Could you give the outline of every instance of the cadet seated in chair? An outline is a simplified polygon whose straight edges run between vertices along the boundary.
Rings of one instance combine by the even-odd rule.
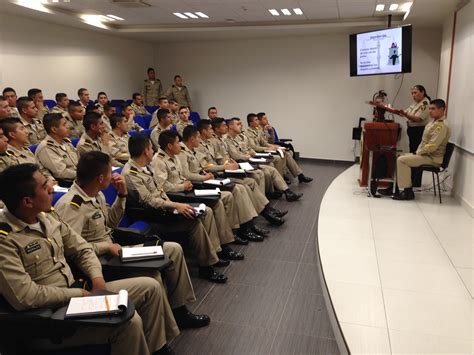
[[[85,111],[79,103],[72,101],[71,100],[68,106],[68,111],[70,119],[66,116],[67,121],[68,120],[70,131],[70,138],[80,138],[84,132],[83,119],[84,119]]]
[[[20,119],[23,124],[28,130],[28,145],[38,144],[46,135],[43,124],[41,120],[36,118],[38,114],[38,110],[35,105],[32,99],[28,97],[20,97],[17,101],[17,107],[20,115]]]
[[[130,156],[128,150],[128,142],[129,138],[128,131],[128,124],[126,119],[124,115],[120,113],[116,113],[111,116],[110,121],[111,126],[112,130],[109,132],[110,140],[109,144],[110,152],[111,157],[120,162],[124,164],[129,160]]]
[[[91,244],[97,256],[107,255],[118,256],[122,246],[113,242],[112,235],[112,230],[117,227],[124,214],[127,195],[126,185],[123,176],[112,172],[109,155],[99,152],[90,152],[85,154],[79,159],[77,179],[68,192],[58,200],[55,206],[57,212],[67,224]],[[163,271],[170,304],[166,303],[166,308],[171,306],[179,327],[184,328],[192,327],[196,328],[208,325],[210,320],[208,316],[202,315],[195,315],[188,311],[185,304],[195,302],[196,300],[181,246],[177,243],[171,242],[166,242],[162,245],[165,254],[173,263]],[[108,205],[101,190],[107,188],[110,182],[119,193],[112,207]],[[149,276],[155,278],[163,285],[160,271],[131,275],[124,272],[123,277],[138,276]]]
[[[128,195],[127,201],[131,206],[143,208],[140,217],[151,222],[158,223],[158,233],[165,239],[170,239],[183,232],[189,235],[189,242],[198,260],[199,268],[199,276],[212,282],[223,283],[227,282],[227,277],[215,271],[213,266],[225,266],[230,262],[219,259],[217,252],[221,251],[220,242],[212,210],[206,207],[206,214],[201,217],[197,216],[192,206],[187,204],[174,202],[170,200],[156,179],[149,165],[153,157],[153,149],[149,137],[143,134],[138,134],[129,138],[129,150],[131,158],[122,171],[127,185]]]
[[[140,115],[143,116],[151,114],[146,110],[146,109],[143,103],[143,96],[139,93],[135,92],[137,93],[133,93],[132,97],[133,101],[130,106],[136,115]]]
[[[135,131],[142,131],[144,128],[134,121],[134,118],[135,114],[129,103],[125,103],[121,105],[121,113],[123,114],[127,121],[128,130],[130,131],[134,130]]]
[[[0,214],[0,293],[14,309],[19,311],[37,308],[56,308],[66,305],[72,297],[88,296],[95,292],[103,290],[117,292],[121,289],[126,289],[137,310],[132,319],[116,327],[88,327],[80,328],[71,336],[64,339],[61,344],[40,344],[48,349],[89,344],[110,344],[112,355],[170,354],[171,350],[166,344],[179,334],[172,312],[166,306],[167,302],[165,292],[159,282],[149,277],[133,278],[106,283],[101,272],[101,265],[91,245],[59,218],[51,207],[53,189],[45,176],[40,173],[37,166],[33,164],[22,164],[7,169],[0,174],[0,199],[6,204],[6,209]],[[72,261],[90,280],[93,287],[87,291],[75,281],[66,259]]]

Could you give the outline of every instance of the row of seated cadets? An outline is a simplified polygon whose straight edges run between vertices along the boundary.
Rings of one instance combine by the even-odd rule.
[[[0,197],[7,207],[0,213],[0,260],[3,266],[0,270],[0,285],[1,295],[17,311],[46,307],[55,309],[66,304],[71,297],[79,297],[103,290],[115,292],[126,288],[137,311],[131,320],[117,327],[92,327],[78,328],[76,332],[62,341],[62,347],[80,344],[111,344],[111,354],[172,354],[167,344],[178,335],[180,328],[196,328],[208,325],[210,321],[209,316],[192,314],[185,305],[196,301],[181,247],[177,243],[167,242],[163,243],[164,252],[174,263],[163,272],[166,288],[159,273],[147,274],[142,277],[132,277],[124,272],[123,278],[105,282],[97,255],[116,252],[120,248],[112,243],[110,225],[114,224],[123,212],[127,191],[123,177],[112,174],[109,156],[99,152],[87,153],[79,162],[77,184],[64,196],[59,208],[63,217],[59,217],[51,206],[52,186],[34,164],[22,164],[10,167],[0,174]],[[120,194],[111,209],[105,205],[104,195],[99,191],[111,182]],[[76,281],[66,260],[74,262],[92,283],[87,290]],[[42,343],[43,348],[58,348],[57,344]],[[85,238],[93,237],[89,244],[79,233]],[[98,215],[103,223],[95,223]]]

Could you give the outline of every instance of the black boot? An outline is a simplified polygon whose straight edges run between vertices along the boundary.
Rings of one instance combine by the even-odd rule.
[[[285,220],[278,216],[267,206],[261,213],[261,214],[270,224],[278,226],[282,225],[285,221]]]
[[[266,193],[266,196],[270,199],[279,199],[282,195],[283,193],[280,191],[274,190],[276,191]]]
[[[289,189],[287,189],[284,193],[286,197],[287,201],[291,202],[299,200],[303,195],[303,193],[296,193]]]
[[[289,185],[291,184],[291,180],[289,176],[285,174],[283,177],[285,182],[286,182],[288,186]]]
[[[221,245],[222,251],[218,252],[217,254],[220,259],[229,260],[243,260],[244,258],[244,254],[239,252],[234,251],[232,248],[227,245]]]
[[[231,243],[238,245],[248,245],[248,243],[249,243],[247,239],[245,239],[238,235],[235,235],[235,240]]]
[[[276,216],[281,217],[285,216],[288,212],[287,210],[280,210],[272,207],[268,205],[267,204],[266,208],[269,208]]]
[[[206,315],[200,315],[194,314],[188,310],[186,306],[182,306],[177,308],[173,309],[173,313],[177,324],[180,329],[193,328],[200,328],[209,325],[210,321],[210,317]]]
[[[270,233],[270,231],[255,224],[253,224],[251,228],[254,233],[261,235],[265,237],[269,235]]]
[[[298,175],[298,181],[301,183],[308,183],[314,180],[313,179],[313,178],[305,176],[302,172],[302,174]]]
[[[199,278],[200,278],[216,283],[226,283],[228,277],[214,270],[215,269],[211,266],[202,266],[200,267],[199,268]]]
[[[415,196],[412,188],[406,188],[399,194],[395,194],[392,198],[392,199],[397,200],[411,200],[415,199]]]

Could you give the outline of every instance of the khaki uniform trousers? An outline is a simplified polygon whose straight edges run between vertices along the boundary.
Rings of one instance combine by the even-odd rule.
[[[284,155],[286,162],[286,166],[290,172],[294,177],[296,177],[303,173],[302,169],[299,166],[294,159],[293,154],[291,151],[286,150],[284,153]]]
[[[266,180],[265,175],[263,172],[263,171],[257,169],[248,173],[251,178],[255,180],[260,190],[264,195],[266,191]]]
[[[227,191],[222,191],[220,200],[216,203],[212,209],[214,214],[215,224],[217,227],[218,234],[220,242],[220,245],[228,244],[234,241],[235,237],[233,233],[232,228],[238,228],[235,225],[235,206],[233,196],[231,192]]]
[[[114,281],[106,283],[107,291],[118,292],[122,289],[126,289],[137,310],[131,320],[117,327],[85,327],[77,330],[75,334],[65,339],[58,345],[41,342],[37,346],[41,348],[52,349],[79,346],[87,344],[111,344],[111,355],[149,355],[163,347],[179,334],[179,330],[170,307],[167,301],[164,289],[155,279],[148,277],[140,277]]]
[[[418,167],[422,165],[427,165],[440,166],[441,162],[438,162],[428,156],[412,154],[401,155],[397,160],[397,184],[400,189],[412,187],[411,168]]]
[[[271,192],[275,189],[279,191],[286,191],[288,188],[288,186],[276,168],[270,165],[260,165],[260,169],[263,171],[265,178],[265,183],[267,192]]]
[[[254,218],[258,216],[258,214],[250,197],[246,188],[242,185],[235,184],[232,194],[234,198],[234,203],[236,211],[236,214],[235,214],[238,226],[250,221]]]
[[[287,170],[287,161],[285,155],[282,159],[280,156],[273,156],[272,164],[280,174],[282,176],[284,176],[286,174]]]
[[[243,186],[247,191],[247,193],[257,213],[261,212],[269,202],[264,193],[263,194],[255,179],[249,178],[247,177],[242,179],[238,178],[234,178],[230,179],[235,183],[239,185],[236,186]]]

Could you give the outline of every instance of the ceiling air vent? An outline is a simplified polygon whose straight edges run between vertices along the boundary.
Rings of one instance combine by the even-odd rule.
[[[151,5],[147,3],[142,0],[111,0],[112,3],[116,5],[121,7],[132,8],[136,8],[151,7]]]

